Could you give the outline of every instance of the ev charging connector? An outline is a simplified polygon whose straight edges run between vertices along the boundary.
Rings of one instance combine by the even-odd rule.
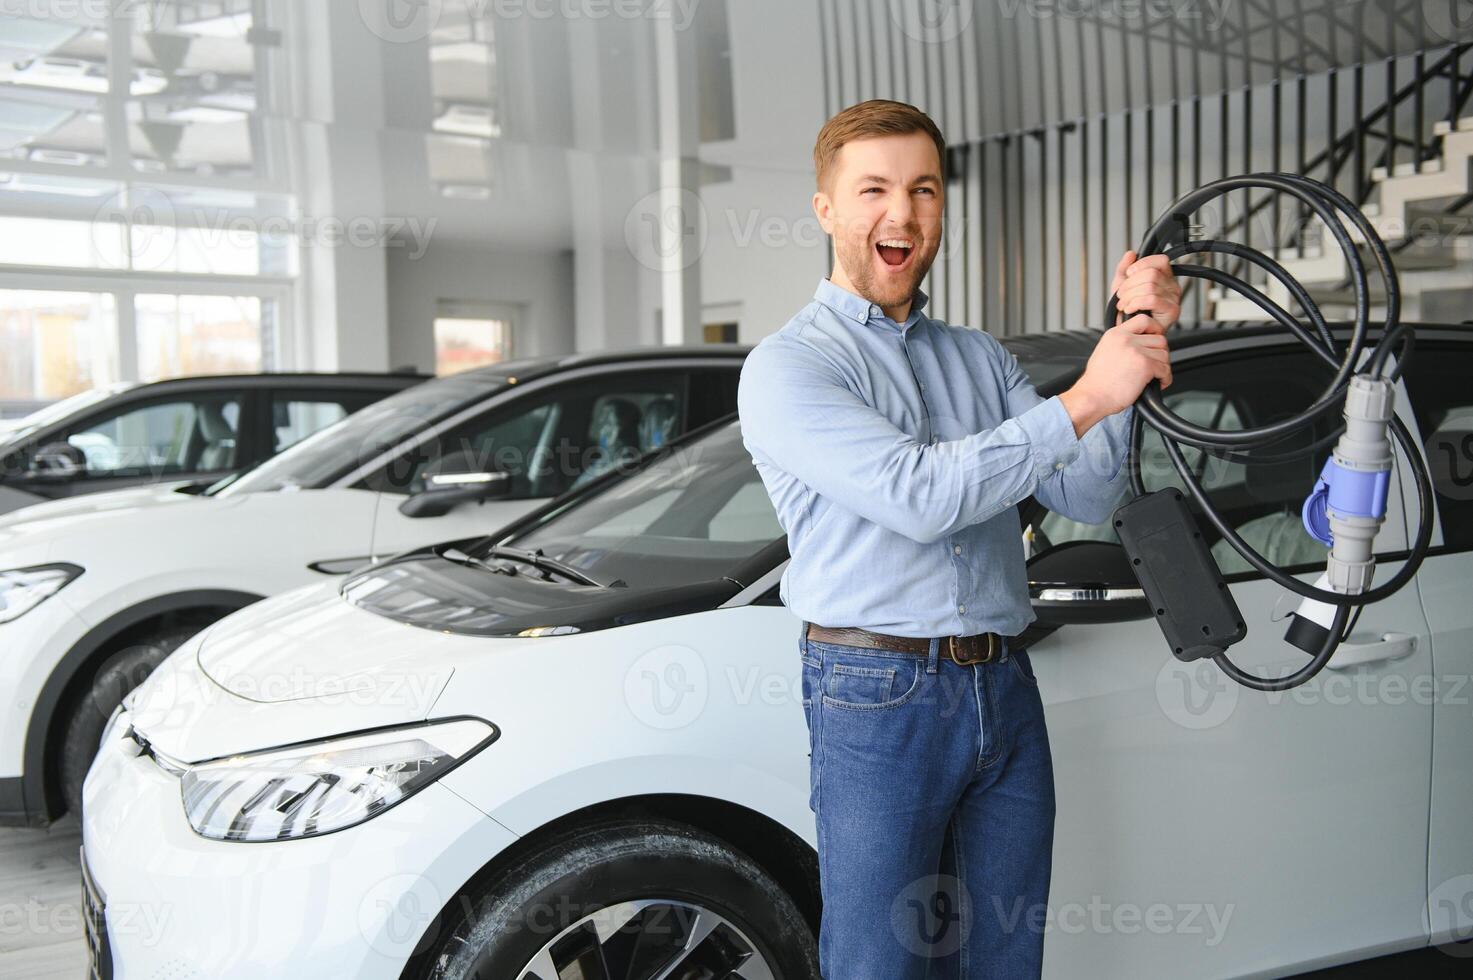
[[[1325,573],[1315,586],[1351,596],[1369,590],[1374,574],[1374,540],[1384,521],[1392,462],[1392,449],[1388,428],[1394,413],[1394,388],[1389,380],[1362,375],[1349,380],[1343,416],[1346,427],[1301,510],[1306,531],[1330,549]],[[1305,598],[1291,618],[1285,640],[1309,654],[1321,648],[1334,616],[1333,605]]]

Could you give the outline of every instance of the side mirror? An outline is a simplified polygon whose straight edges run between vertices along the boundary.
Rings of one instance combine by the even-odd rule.
[[[416,518],[441,516],[460,504],[473,501],[479,502],[505,496],[511,489],[512,479],[510,474],[503,472],[476,472],[472,473],[441,473],[428,477],[425,489],[412,495],[400,505],[399,511],[407,517]]]
[[[1030,597],[1036,617],[1035,626],[1053,630],[1063,625],[1115,623],[1150,618],[1153,613],[1135,577],[1124,549],[1115,542],[1084,540],[1058,545],[1028,563]]]
[[[66,442],[55,442],[39,447],[31,459],[28,469],[30,475],[43,478],[60,479],[74,477],[85,470],[86,458],[82,450]]]

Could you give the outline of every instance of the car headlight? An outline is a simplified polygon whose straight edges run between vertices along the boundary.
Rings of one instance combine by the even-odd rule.
[[[63,588],[81,574],[83,569],[75,565],[58,563],[12,570],[0,571],[0,623],[6,623],[18,618]]]
[[[310,837],[336,831],[370,819],[423,788],[495,740],[499,733],[493,725],[479,719],[463,718],[376,731],[345,738],[294,745],[187,766],[180,779],[186,817],[197,834],[207,838],[231,841],[269,841]]]

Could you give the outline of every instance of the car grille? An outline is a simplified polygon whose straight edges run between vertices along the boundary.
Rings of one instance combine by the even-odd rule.
[[[106,927],[105,906],[102,896],[91,875],[84,848],[79,850],[82,878],[82,906],[83,920],[89,953],[89,980],[110,980],[113,974],[111,955]]]

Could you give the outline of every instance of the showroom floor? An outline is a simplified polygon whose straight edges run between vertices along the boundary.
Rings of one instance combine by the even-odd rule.
[[[0,978],[7,980],[75,980],[86,975],[87,956],[80,915],[80,829],[74,818],[66,817],[46,829],[0,828]],[[1349,967],[1303,974],[1296,980],[1369,980],[1409,969],[1421,980],[1439,980],[1465,976],[1468,960],[1433,950],[1373,961]]]
[[[86,975],[87,958],[80,908],[80,826],[74,818],[66,817],[45,830],[0,828],[0,923],[0,977],[75,980]]]

